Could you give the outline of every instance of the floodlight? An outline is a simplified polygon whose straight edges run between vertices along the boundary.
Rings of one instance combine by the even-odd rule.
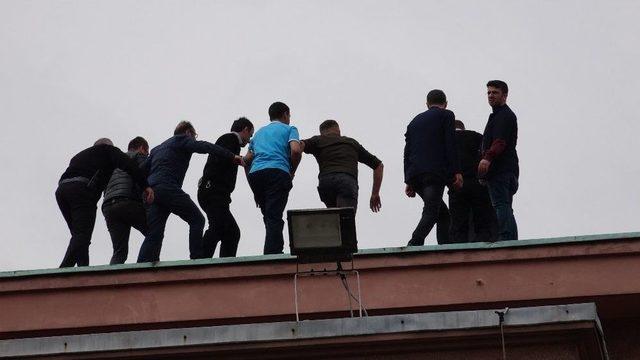
[[[353,253],[357,252],[357,244],[355,222],[355,212],[352,207],[344,208],[311,209],[297,210],[289,210],[287,214],[291,254],[298,257],[299,262],[322,262],[351,260]]]

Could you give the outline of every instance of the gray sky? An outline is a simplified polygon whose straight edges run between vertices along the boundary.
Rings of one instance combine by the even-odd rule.
[[[72,156],[100,137],[109,137],[124,150],[129,139],[141,134],[154,146],[168,138],[179,120],[192,120],[201,138],[214,141],[240,116],[248,116],[258,127],[268,123],[267,108],[275,99],[286,102],[292,108],[292,124],[298,127],[303,138],[314,135],[320,122],[330,117],[339,121],[344,134],[352,136],[384,161],[386,171],[382,189],[383,212],[374,215],[367,208],[372,171],[360,166],[360,204],[357,222],[360,249],[405,246],[420,216],[421,201],[404,197],[402,170],[403,135],[408,122],[423,109],[427,91],[439,87],[448,94],[450,108],[471,129],[482,132],[490,109],[486,102],[486,81],[495,78],[506,80],[511,88],[508,102],[519,118],[520,189],[515,198],[514,207],[521,239],[639,230],[640,191],[633,185],[640,174],[638,155],[640,65],[640,2],[636,1],[88,1],[0,1],[0,119],[4,131],[0,132],[0,160],[2,164],[0,215],[0,270],[58,267],[70,235],[53,197],[57,182]],[[242,229],[239,256],[261,254],[265,234],[261,216],[254,204],[246,179],[240,176],[231,207]],[[316,192],[317,166],[313,157],[305,156],[295,179],[287,209],[322,207]],[[187,225],[172,215],[168,223],[161,260],[188,259]],[[111,243],[99,209],[90,252],[91,264],[106,264],[111,254]],[[183,188],[195,199],[197,182],[207,156],[195,154]],[[133,231],[128,262],[135,261],[143,237]],[[436,243],[432,233],[426,243]]]

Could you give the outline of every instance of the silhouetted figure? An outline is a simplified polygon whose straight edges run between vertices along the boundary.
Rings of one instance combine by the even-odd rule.
[[[102,210],[113,246],[113,253],[110,264],[123,264],[127,260],[130,232],[132,227],[146,236],[148,231],[146,212],[142,199],[142,189],[134,183],[132,177],[122,170],[115,169],[105,189],[102,206]],[[129,142],[127,156],[135,160],[139,167],[144,163],[148,156],[149,146],[146,140],[141,137],[136,137]]]
[[[89,248],[96,217],[97,203],[115,168],[121,169],[133,177],[134,182],[144,189],[144,200],[153,203],[154,193],[148,184],[144,173],[132,159],[113,145],[110,139],[102,138],[95,142],[94,146],[80,152],[72,158],[68,167],[61,177],[56,192],[56,198],[58,205],[71,232],[70,242],[60,267],[89,266]]]
[[[231,163],[214,155],[209,155],[198,186],[198,201],[201,207],[206,213],[209,225],[203,236],[203,256],[207,258],[213,256],[218,243],[220,243],[220,257],[235,257],[240,237],[240,230],[234,217],[230,210],[231,194],[235,189],[238,167]],[[236,155],[240,154],[241,147],[246,146],[253,135],[254,125],[247,119],[243,117],[234,121],[231,128],[231,132],[223,135],[218,138],[215,144],[228,150]]]
[[[480,159],[480,155],[482,140],[482,135],[474,131],[466,130],[462,121],[456,120],[456,143],[464,181],[464,185],[460,190],[449,190],[449,210],[451,217],[451,243],[484,242],[495,241],[496,229],[496,222],[495,213],[490,200],[487,187],[480,184],[477,178],[477,170]]]

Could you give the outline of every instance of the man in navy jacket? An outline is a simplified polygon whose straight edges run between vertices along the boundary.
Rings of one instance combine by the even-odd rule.
[[[404,163],[405,181],[406,187],[405,192],[407,196],[412,197],[418,194],[424,202],[422,216],[408,244],[410,246],[420,246],[424,244],[425,239],[437,221],[442,201],[442,197],[445,186],[450,185],[456,188],[461,188],[463,180],[459,168],[459,163],[455,141],[454,113],[446,109],[447,103],[445,92],[436,89],[429,92],[427,96],[427,104],[428,110],[416,116],[408,126],[405,136]]]
[[[204,141],[196,141],[197,134],[192,124],[186,121],[182,121],[177,125],[173,136],[152,150],[148,159],[145,164],[149,173],[148,181],[156,195],[156,200],[149,209],[148,218],[149,231],[141,247],[137,263],[159,261],[162,242],[165,228],[169,215],[173,212],[189,224],[189,243],[190,259],[203,258],[203,247],[202,238],[205,222],[203,215],[187,193],[182,190],[182,185],[193,153],[212,154],[224,161],[238,165],[242,164],[242,158],[223,147]]]

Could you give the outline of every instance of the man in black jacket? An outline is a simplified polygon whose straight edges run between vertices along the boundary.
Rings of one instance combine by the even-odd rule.
[[[235,219],[230,211],[231,195],[235,188],[238,167],[213,155],[209,155],[208,159],[203,171],[203,175],[199,182],[198,191],[198,201],[201,207],[206,213],[209,225],[203,236],[203,258],[212,257],[219,241],[220,245],[220,257],[235,257],[240,237],[240,230]],[[240,155],[240,149],[248,144],[254,132],[254,126],[248,118],[241,117],[233,122],[230,132],[219,137],[215,144],[228,150],[236,155]]]
[[[489,196],[487,188],[479,183],[477,177],[477,168],[479,163],[482,140],[482,135],[474,131],[466,130],[463,121],[456,120],[456,143],[462,171],[464,186],[459,190],[449,190],[449,207],[451,218],[451,233],[452,243],[482,242],[492,241],[495,230],[495,214]],[[472,223],[473,229],[469,230]]]
[[[113,253],[110,264],[121,264],[126,261],[128,254],[128,246],[131,228],[135,228],[146,236],[148,228],[146,217],[146,211],[141,198],[142,190],[133,181],[130,175],[121,170],[115,169],[104,192],[102,210],[113,245]],[[140,167],[148,157],[149,145],[145,139],[139,136],[129,141],[127,155],[134,160]]]
[[[518,134],[517,117],[506,103],[508,92],[508,85],[502,80],[492,80],[487,83],[487,89],[488,101],[493,111],[490,115],[483,134],[482,159],[478,166],[478,176],[482,179],[486,179],[492,204],[496,213],[499,232],[499,240],[518,240],[517,226],[512,207],[513,197],[518,190],[519,162],[516,149]]]
[[[131,176],[134,180],[144,191],[143,197],[148,204],[154,201],[154,192],[148,184],[144,172],[138,167],[137,163],[113,145],[110,139],[101,138],[93,146],[80,152],[72,158],[68,167],[59,180],[59,185],[56,191],[56,199],[59,207],[71,232],[71,239],[65,255],[60,267],[89,266],[89,254],[88,250],[96,218],[96,205],[115,168],[121,169]]]
[[[450,185],[456,188],[462,187],[463,178],[460,172],[456,146],[455,147],[454,113],[446,109],[447,103],[445,92],[436,89],[429,92],[427,96],[427,102],[428,110],[416,116],[408,126],[405,136],[404,163],[405,182],[406,186],[405,190],[406,196],[413,197],[417,194],[423,199],[424,203],[421,219],[412,235],[409,246],[421,246],[436,222],[440,211],[444,187]]]

